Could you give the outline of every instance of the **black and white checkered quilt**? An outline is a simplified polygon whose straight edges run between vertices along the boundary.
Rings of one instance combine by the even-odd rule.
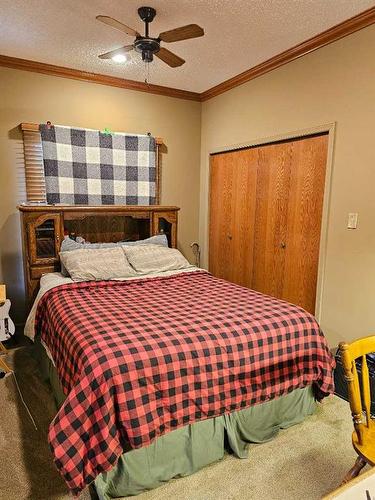
[[[150,205],[155,203],[156,157],[156,146],[155,139],[147,135],[128,135],[117,133],[103,133],[97,130],[79,129],[69,127],[40,125],[43,150],[47,202],[51,204],[59,203],[66,204],[103,205]]]

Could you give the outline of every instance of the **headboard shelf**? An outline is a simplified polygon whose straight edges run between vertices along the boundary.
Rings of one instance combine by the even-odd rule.
[[[59,254],[62,241],[66,236],[75,238],[79,236],[92,243],[104,242],[135,241],[162,233],[166,234],[170,247],[177,247],[177,224],[179,207],[157,205],[137,206],[133,205],[129,206],[111,205],[106,206],[50,205],[29,205],[23,204],[18,206],[21,215],[23,243],[23,255],[26,293],[30,307],[39,288],[39,280],[43,274],[60,270]]]
[[[107,214],[113,212],[113,213],[124,212],[137,212],[144,213],[145,211],[154,212],[178,211],[179,207],[175,206],[157,205],[100,205],[96,206],[84,205],[47,205],[42,204],[38,205],[28,204],[20,204],[17,208],[22,212],[51,212],[62,211],[66,213],[73,212],[85,213],[86,212],[94,212],[96,215],[102,212]]]

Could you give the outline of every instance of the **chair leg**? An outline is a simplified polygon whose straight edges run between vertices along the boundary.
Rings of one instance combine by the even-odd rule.
[[[358,457],[355,462],[355,463],[352,468],[348,471],[344,478],[342,482],[342,484],[344,484],[348,482],[359,475],[359,474],[362,469],[367,463],[362,457]]]
[[[0,355],[4,355],[8,354],[8,352],[4,345],[3,346],[2,342],[0,342]]]

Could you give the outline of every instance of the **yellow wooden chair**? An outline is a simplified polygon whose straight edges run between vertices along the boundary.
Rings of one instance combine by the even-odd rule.
[[[367,364],[366,355],[375,352],[375,336],[370,336],[355,341],[350,344],[344,342],[340,343],[341,358],[348,387],[349,401],[355,430],[352,435],[352,443],[358,457],[354,465],[346,475],[343,482],[347,482],[358,475],[363,467],[367,464],[375,466],[375,420],[371,419],[370,407],[371,403],[370,384],[369,373]],[[355,361],[361,357],[361,383],[360,383]]]

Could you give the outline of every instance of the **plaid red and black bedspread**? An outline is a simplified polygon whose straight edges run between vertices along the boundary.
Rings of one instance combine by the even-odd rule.
[[[49,438],[56,464],[73,493],[77,494],[101,472],[111,468],[122,453],[126,444],[134,448],[146,446],[159,436],[179,427],[276,398],[297,388],[313,384],[322,395],[333,392],[332,366],[333,360],[325,339],[314,317],[298,307],[214,277],[208,273],[199,271],[167,277],[117,282],[88,282],[63,285],[50,290],[39,301],[36,318],[36,329],[52,354],[66,398],[50,427]]]

